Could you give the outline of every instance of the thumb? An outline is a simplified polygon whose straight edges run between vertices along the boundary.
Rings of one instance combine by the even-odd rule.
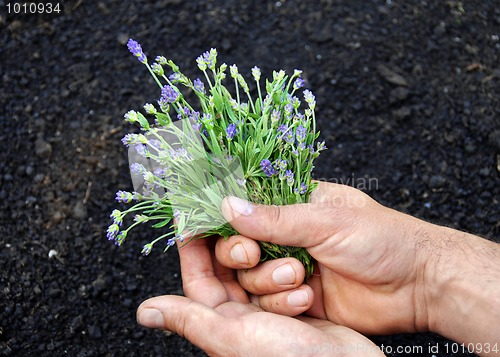
[[[228,196],[222,201],[221,210],[224,217],[241,235],[257,240],[283,245],[298,246],[308,248],[320,244],[333,234],[332,219],[332,207],[328,204],[324,204],[327,200],[315,199],[313,203],[278,206],[274,205],[269,206],[254,204],[236,197]],[[316,197],[322,193],[317,192]]]
[[[137,311],[137,322],[145,327],[162,329],[174,332],[186,338],[194,344],[209,353],[215,353],[215,355],[226,355],[224,351],[229,353],[228,349],[227,332],[226,327],[231,329],[231,320],[209,307],[185,297],[170,295],[165,295],[152,298],[145,301],[140,305]]]

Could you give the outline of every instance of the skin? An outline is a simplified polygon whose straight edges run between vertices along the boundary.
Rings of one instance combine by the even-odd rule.
[[[383,334],[401,332],[433,331],[459,342],[477,344],[477,353],[483,355],[499,355],[486,347],[500,341],[500,329],[495,328],[500,320],[500,250],[497,244],[470,234],[431,224],[382,206],[365,194],[351,187],[320,182],[319,188],[314,191],[309,204],[286,206],[258,206],[227,197],[221,207],[222,213],[241,235],[224,240],[195,240],[179,249],[185,298],[164,296],[147,300],[138,309],[138,321],[145,326],[168,329],[180,333],[213,355],[276,355],[277,351],[267,353],[265,339],[276,342],[276,337],[288,347],[297,340],[301,346],[309,346],[319,340],[341,345],[359,342],[369,346],[369,341],[359,334]],[[259,264],[260,252],[257,240],[275,243],[305,247],[317,262],[316,273],[304,284],[304,270],[300,262],[290,257]],[[207,315],[206,319],[225,319],[221,326],[232,326],[229,330],[218,328],[208,328],[193,335],[185,326],[192,319],[199,321],[200,311],[191,311],[190,306],[198,306],[193,300],[203,304],[203,308],[220,315]],[[161,318],[154,324],[143,316],[153,310],[159,311]],[[227,331],[228,341],[217,334],[222,330]],[[226,343],[239,348],[228,353]],[[202,329],[204,324],[195,324],[195,329]],[[254,352],[259,346],[265,348],[259,353]]]

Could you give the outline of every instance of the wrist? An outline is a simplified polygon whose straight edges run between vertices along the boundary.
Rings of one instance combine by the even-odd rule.
[[[428,248],[424,253],[427,257],[424,261],[425,301],[428,330],[462,343],[488,343],[492,344],[500,340],[500,333],[495,331],[500,317],[500,252],[499,245],[479,237],[449,228],[425,223],[427,232]]]

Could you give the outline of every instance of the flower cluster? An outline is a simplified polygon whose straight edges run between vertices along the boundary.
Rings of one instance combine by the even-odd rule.
[[[132,110],[125,114],[125,120],[140,126],[142,133],[124,135],[121,142],[129,149],[130,167],[135,192],[119,190],[115,199],[122,204],[135,204],[124,211],[114,210],[111,215],[112,222],[107,231],[107,238],[120,245],[124,242],[130,230],[138,225],[150,222],[154,228],[171,228],[143,247],[142,253],[146,255],[163,239],[165,250],[194,236],[205,237],[216,235],[227,236],[238,234],[220,213],[220,205],[224,197],[229,195],[241,197],[257,203],[282,205],[308,202],[310,193],[317,187],[312,181],[313,162],[325,147],[324,142],[316,143],[319,134],[316,130],[315,97],[306,87],[298,69],[289,78],[283,70],[273,72],[272,80],[265,80],[265,87],[261,88],[262,69],[255,67],[250,70],[254,84],[250,85],[235,65],[229,66],[229,74],[234,83],[232,88],[224,86],[228,65],[217,65],[217,52],[214,48],[204,53],[195,60],[205,79],[197,78],[193,81],[186,77],[172,61],[158,55],[151,65],[138,42],[130,39],[127,45],[131,53],[147,67],[160,89],[160,95],[156,105],[147,102],[143,107],[146,115]],[[263,260],[293,255],[305,265],[308,275],[312,274],[312,259],[305,249],[261,243]],[[187,102],[181,89],[191,91],[199,100],[197,104]],[[124,217],[133,213],[133,221],[127,228],[123,227]],[[153,116],[152,122],[145,116]]]

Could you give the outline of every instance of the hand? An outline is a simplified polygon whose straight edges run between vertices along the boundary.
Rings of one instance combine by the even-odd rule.
[[[256,205],[234,198],[226,198],[222,205],[222,212],[234,228],[243,235],[216,242],[216,259],[226,267],[237,269],[240,286],[255,295],[252,299],[266,311],[292,314],[296,309],[286,297],[289,293],[290,283],[296,284],[303,278],[303,267],[295,260],[290,258],[262,263],[251,269],[247,267],[258,260],[257,240],[286,245],[305,247],[317,262],[319,272],[307,281],[313,291],[311,307],[305,312],[310,316],[328,320],[367,334],[385,334],[398,332],[431,331],[463,343],[475,344],[477,355],[498,355],[500,350],[500,331],[497,327],[500,315],[500,245],[479,237],[449,228],[431,224],[382,206],[365,194],[351,187],[335,184],[321,183],[311,196],[311,203],[286,206],[266,206]],[[231,254],[234,239],[238,241],[239,247],[251,263],[242,266]]]
[[[160,296],[148,300],[142,303],[137,312],[137,321],[146,327],[164,329],[175,332],[186,338],[212,356],[282,356],[301,355],[330,356],[335,353],[355,356],[364,355],[383,356],[382,352],[370,341],[356,332],[328,321],[305,317],[295,318],[264,312],[257,305],[234,302],[225,302],[213,308],[185,297],[173,296]]]
[[[247,293],[240,285],[236,278],[236,271],[221,265],[214,257],[214,239],[195,239],[179,247],[184,292],[188,298],[173,296],[161,296],[150,299],[142,303],[137,312],[138,322],[147,327],[165,329],[177,332],[210,354],[216,356],[255,356],[300,355],[314,351],[316,355],[330,355],[334,352],[339,351],[351,355],[369,352],[376,356],[383,355],[373,343],[357,332],[328,321],[305,317],[293,318],[265,312],[257,305],[250,303]],[[249,246],[245,252],[237,248],[242,248],[238,237],[231,237],[233,256],[239,260],[239,267],[251,267],[257,265],[261,248],[255,245]],[[289,292],[295,292],[300,296],[312,296],[312,289],[307,285],[301,284],[304,278],[304,271],[299,262],[293,262],[299,279],[287,285]],[[304,306],[283,312],[296,315],[310,307],[309,298]]]
[[[308,315],[350,327],[367,334],[380,334],[421,331],[428,331],[428,308],[426,297],[426,268],[429,262],[425,240],[421,240],[429,228],[421,221],[380,205],[364,193],[351,187],[334,184],[321,183],[313,193],[309,204],[282,206],[258,206],[235,198],[226,198],[222,206],[222,212],[231,225],[243,235],[216,242],[217,260],[225,266],[238,270],[238,280],[243,288],[256,296],[252,299],[267,311],[290,315],[307,311]],[[294,289],[302,282],[304,275],[303,268],[297,260],[290,258],[262,263],[253,269],[246,269],[259,260],[258,246],[254,239],[279,244],[305,247],[318,263],[318,274],[310,278],[307,283],[313,290],[308,302],[302,304],[302,310],[290,304],[290,288]],[[248,257],[248,263],[244,265],[235,260],[231,252],[236,245],[243,251],[240,255]]]

